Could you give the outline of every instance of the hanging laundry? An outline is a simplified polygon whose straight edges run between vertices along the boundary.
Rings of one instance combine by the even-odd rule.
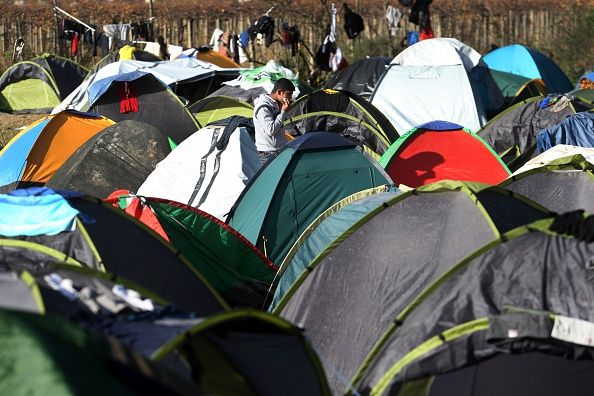
[[[402,17],[402,13],[398,7],[393,7],[392,5],[388,5],[385,16],[388,22],[389,31],[391,36],[396,36],[397,32],[400,28],[399,24]]]
[[[71,56],[76,56],[78,48],[79,34],[77,33],[76,32],[72,40],[71,47]]]
[[[138,100],[133,91],[130,83],[126,81],[118,83],[120,84],[119,90],[120,98],[120,113],[124,114],[131,112],[139,112],[139,107]]]
[[[334,3],[332,4],[331,21],[328,30],[328,32],[322,44],[319,48],[316,54],[315,59],[316,65],[320,70],[327,71],[331,71],[332,67],[330,64],[330,55],[336,53],[337,48],[336,45],[336,18],[337,10]]]
[[[353,39],[357,37],[364,29],[364,22],[362,17],[358,14],[351,10],[347,4],[343,2],[344,16],[344,28],[346,32],[349,39]]]
[[[248,29],[248,35],[251,40],[255,40],[257,34],[261,34],[264,38],[265,46],[268,47],[273,43],[275,23],[274,19],[267,15],[262,15],[259,19],[254,22]]]
[[[220,38],[224,33],[224,31],[220,29],[216,28],[215,29],[213,33],[209,42],[210,47],[214,48],[218,48]]]

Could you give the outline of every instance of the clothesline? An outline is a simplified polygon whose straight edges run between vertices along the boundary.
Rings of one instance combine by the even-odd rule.
[[[62,13],[85,27],[89,30],[91,30],[94,34],[96,31],[96,29],[83,22],[79,19],[73,16],[67,12],[57,6],[53,6],[54,10],[58,11]]]

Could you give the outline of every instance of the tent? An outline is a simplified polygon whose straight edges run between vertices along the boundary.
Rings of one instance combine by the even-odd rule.
[[[480,61],[480,54],[471,48],[457,40],[449,38],[435,38],[422,41],[406,49],[393,59],[377,85],[370,100],[391,122],[397,131],[402,134],[418,125],[435,120],[445,120],[468,127],[471,131],[476,131],[487,122],[487,110],[496,111],[503,105],[503,99],[489,72]]]
[[[271,93],[274,83],[281,78],[286,78],[292,81],[295,86],[293,97],[295,100],[300,94],[300,84],[296,74],[292,71],[284,67],[272,60],[270,60],[266,65],[251,69],[241,69],[237,78],[225,82],[222,84],[234,87],[239,87],[245,90],[256,88],[263,88],[266,92]]]
[[[242,234],[262,251],[275,263],[280,263],[294,242],[308,225],[322,212],[346,196],[365,189],[391,183],[389,178],[376,162],[350,141],[338,135],[325,132],[311,132],[286,144],[284,149],[273,159],[266,163],[240,195],[225,221]]]
[[[549,93],[543,80],[539,78],[530,79],[526,77],[502,71],[494,70],[490,70],[491,74],[500,90],[507,107],[533,97],[540,96],[545,96]]]
[[[145,180],[137,191],[139,195],[162,198],[187,204],[202,210],[220,219],[224,219],[236,200],[249,182],[255,175],[261,165],[255,145],[246,128],[238,125],[228,124],[224,125],[212,125],[202,129],[192,135],[168,155]]]
[[[594,149],[589,149],[589,156],[577,147],[559,145],[552,148],[534,159],[534,163],[520,169],[512,176],[500,185],[505,188],[527,197],[549,209],[558,213],[562,213],[573,210],[583,209],[590,213],[594,213],[594,202],[592,198],[594,193]],[[555,149],[563,150],[555,153]],[[543,158],[547,154],[548,159]]]
[[[213,64],[222,68],[238,68],[242,67],[231,59],[210,48],[210,47],[202,46],[204,47],[185,49],[177,58],[186,57],[193,57],[199,60]]]
[[[502,159],[513,172],[536,155],[536,135],[544,128],[554,126],[570,115],[592,108],[592,106],[576,98],[557,95],[545,98],[539,97],[530,98],[507,109],[494,118],[477,133]]]
[[[105,271],[121,276],[160,296],[171,304],[203,316],[224,310],[227,306],[195,267],[177,250],[172,247],[148,228],[127,214],[98,199],[72,194],[59,194],[48,188],[33,187],[14,191],[7,195],[0,195],[1,214],[0,223],[0,233],[5,239],[0,245],[3,256],[14,255],[36,255],[41,257],[33,262],[40,266],[51,261],[71,261],[76,264],[98,270]]]
[[[16,63],[6,70],[0,77],[0,111],[9,112],[18,111],[41,112],[48,112],[62,100],[66,98],[82,81],[87,72],[85,68],[68,59],[47,54],[43,54],[30,60]]]
[[[298,327],[284,320],[262,312],[239,310],[210,317],[179,335],[155,352],[153,359],[167,367],[176,369],[178,374],[192,378],[195,382],[200,384],[206,393],[220,395],[257,395],[264,396],[287,395],[329,395],[327,384],[318,358]]]
[[[253,105],[241,99],[237,99],[229,96],[209,96],[196,102],[188,107],[188,110],[192,113],[199,123],[201,125],[206,126],[211,123],[215,122],[237,115],[249,118],[253,118]]]
[[[199,129],[199,125],[192,115],[173,92],[157,78],[150,74],[146,74],[138,78],[128,80],[128,76],[121,76],[124,80],[117,80],[118,76],[107,85],[105,90],[95,99],[89,108],[89,112],[94,112],[110,118],[117,122],[128,120],[139,121],[151,125],[172,139],[176,144],[180,143],[194,132]],[[122,109],[128,99],[122,96],[123,91],[129,92],[136,98],[137,104],[136,108]]]
[[[159,130],[145,123],[130,120],[117,123],[102,130],[77,149],[54,174],[45,185],[54,189],[78,191],[84,194],[104,198],[117,189],[125,189],[136,191],[155,168],[157,164],[169,154],[171,150],[168,140]]]
[[[542,153],[554,146],[558,144],[563,144],[584,147],[594,147],[594,113],[588,112],[580,112],[569,116],[556,125],[545,129],[541,130],[536,137],[536,144],[539,153]]]
[[[576,334],[576,329],[592,328],[594,317],[587,303],[594,297],[590,271],[591,259],[594,253],[594,243],[556,234],[549,229],[550,219],[509,232],[458,263],[444,276],[430,283],[404,308],[392,316],[393,323],[366,360],[367,365],[354,379],[355,389],[362,394],[386,395],[451,394],[483,395],[506,394],[516,395],[537,393],[550,396],[566,392],[582,395],[591,393],[594,352],[587,336]],[[567,293],[570,289],[578,293]]]
[[[397,132],[384,115],[370,103],[357,95],[343,91],[324,89],[303,96],[293,103],[285,115],[285,128],[291,135],[298,136],[313,131],[327,131],[342,135],[357,143],[365,146],[369,152],[378,157],[385,152],[390,145],[398,138]]]
[[[65,111],[58,114],[46,117],[33,123],[13,137],[0,153],[0,190],[7,191],[15,188],[20,184],[45,184],[70,156],[82,145],[103,129],[114,124],[111,120],[94,114]]]
[[[383,56],[376,56],[358,60],[345,68],[333,74],[324,84],[324,88],[338,90],[344,90],[355,94],[365,99],[369,99],[377,84],[387,67],[390,63],[391,59]]]
[[[590,104],[594,106],[594,89],[584,89],[572,92],[573,95],[577,97],[581,100]]]
[[[324,211],[309,225],[295,242],[279,266],[273,291],[273,296],[268,308],[269,312],[273,312],[284,296],[299,277],[303,275],[316,256],[324,251],[338,238],[358,221],[400,193],[387,186],[380,186],[355,193],[341,200]]]
[[[538,205],[499,187],[455,182],[440,182],[392,196],[348,229],[315,258],[279,303],[273,312],[290,321],[302,324],[306,334],[321,357],[330,386],[334,394],[343,393],[348,381],[356,372],[383,333],[393,325],[395,317],[427,286],[449,272],[454,264],[480,247],[499,238],[502,234],[521,225],[549,216],[548,212]]]
[[[476,134],[458,125],[443,121],[434,121],[414,128],[395,142],[381,158],[379,162],[395,183],[415,187],[441,180],[475,181],[490,184],[497,184],[507,178],[510,174],[508,169],[488,145]]]
[[[135,217],[166,239],[188,259],[231,306],[251,306],[260,309],[264,302],[264,297],[278,268],[239,233],[221,221],[202,211],[180,203],[156,198],[134,196],[123,192],[116,192],[108,200],[123,209],[130,215]]]
[[[154,363],[132,351],[125,348],[116,340],[103,338],[84,331],[78,326],[61,318],[4,310],[0,310],[0,345],[3,351],[2,366],[7,374],[0,382],[0,393],[8,395],[24,394],[65,395],[103,395],[107,394],[128,395],[147,394],[180,395],[195,395],[200,393],[200,388],[195,384],[171,373]]]
[[[490,69],[506,72],[526,77],[530,79],[539,78],[544,81],[549,92],[556,93],[564,93],[573,89],[572,84],[562,70],[548,57],[535,49],[519,44],[514,44],[495,49],[483,56],[483,61],[487,64]]]

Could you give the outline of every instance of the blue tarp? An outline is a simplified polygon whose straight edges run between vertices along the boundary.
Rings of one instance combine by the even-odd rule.
[[[78,215],[79,211],[71,207],[65,198],[53,190],[43,187],[31,187],[31,188],[15,190],[7,194],[0,194],[0,235],[9,237],[20,236],[54,235],[64,231],[72,231],[75,226],[75,220]]]
[[[541,130],[537,136],[537,147],[540,154],[552,147],[559,144],[563,144],[589,148],[594,146],[594,113],[582,112],[566,118],[564,121],[551,128]]]

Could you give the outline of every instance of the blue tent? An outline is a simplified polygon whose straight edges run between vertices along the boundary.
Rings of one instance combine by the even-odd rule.
[[[573,89],[573,86],[568,78],[560,68],[548,57],[536,50],[519,44],[515,44],[499,48],[483,56],[483,59],[491,69],[514,74],[526,77],[530,79],[538,78],[543,79],[550,93],[564,93]]]
[[[560,123],[549,129],[543,129],[537,136],[537,146],[539,154],[558,144],[563,144],[584,147],[594,147],[594,113],[582,112],[568,117]]]

